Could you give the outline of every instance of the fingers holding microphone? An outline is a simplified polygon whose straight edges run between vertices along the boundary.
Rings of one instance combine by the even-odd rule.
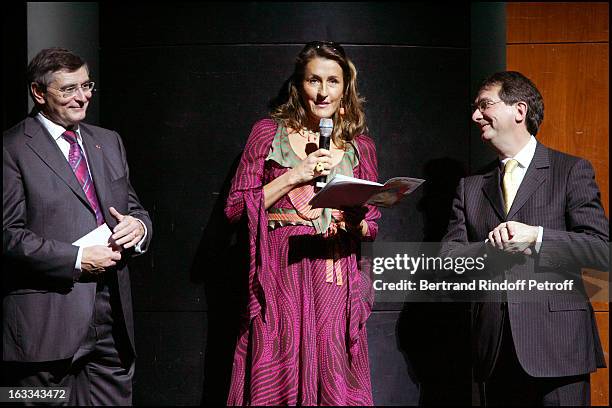
[[[315,173],[322,173],[325,169],[323,163],[319,161],[319,162],[316,163],[314,170]]]
[[[319,149],[311,154],[313,160],[315,161],[313,171],[315,173],[314,176],[328,175],[332,166],[332,159],[331,152],[326,149]]]
[[[301,184],[309,182],[317,177],[329,175],[332,164],[330,151],[325,149],[318,149],[310,154],[297,166],[292,171],[295,175],[295,184]]]
[[[329,175],[332,164],[332,157],[330,149],[331,143],[331,136],[333,129],[333,120],[328,118],[322,118],[319,122],[320,133],[319,140],[319,149],[311,153],[293,170],[292,179],[296,181],[295,185],[309,182],[315,178],[317,187],[324,183],[325,176]]]

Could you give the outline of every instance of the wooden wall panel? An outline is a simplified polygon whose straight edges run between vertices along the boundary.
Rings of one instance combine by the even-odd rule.
[[[609,302],[610,298],[609,287],[609,272],[600,271],[584,268],[582,272],[583,281],[585,285],[586,292],[591,300],[592,305],[595,311],[609,311]]]
[[[507,69],[519,71],[532,79],[544,97],[545,109],[544,121],[537,138],[550,147],[589,159],[594,167],[605,210],[609,217],[609,8],[608,3],[523,3],[507,3]],[[593,405],[609,405],[609,368],[596,370],[591,376],[591,401]],[[598,296],[593,302],[599,333],[604,349],[607,364],[609,364],[609,304]],[[600,272],[584,270],[585,282],[595,289],[603,282]]]
[[[609,4],[604,2],[590,3],[585,2],[567,3],[542,3],[538,2],[530,3],[520,2],[522,3],[507,3],[507,44],[522,43],[546,43],[569,42],[607,42],[609,34],[608,20]]]
[[[609,368],[598,369],[596,373],[591,374],[591,402],[592,406],[610,406],[609,393]],[[602,344],[603,344],[606,363],[608,368],[610,364],[609,355],[609,321],[608,312],[596,312],[595,314]]]
[[[596,178],[602,193],[602,201],[608,215],[609,183],[609,77],[608,73],[609,61],[608,44],[582,43],[578,44],[553,44],[507,45],[507,69],[522,72],[532,80],[543,95],[545,107],[544,121],[537,138],[548,146],[564,152],[586,158],[591,161],[595,169]]]

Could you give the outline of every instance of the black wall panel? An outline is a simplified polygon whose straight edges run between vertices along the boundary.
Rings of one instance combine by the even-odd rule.
[[[400,174],[428,179],[421,189],[394,209],[384,210],[378,238],[383,241],[438,241],[444,232],[456,183],[470,165],[470,6],[387,3],[248,3],[229,4],[175,3],[171,6],[100,3],[101,74],[105,85],[101,90],[101,125],[118,130],[125,141],[133,185],[154,219],[155,235],[150,252],[135,261],[132,270],[138,354],[135,393],[136,404],[176,404],[223,403],[226,396],[239,314],[244,309],[246,248],[242,226],[229,226],[223,216],[224,198],[252,124],[266,115],[268,103],[291,73],[294,58],[304,43],[316,39],[339,40],[356,64],[360,91],[366,98],[367,122],[378,149],[380,181]],[[368,324],[374,398],[377,404],[470,403],[469,332],[469,310],[463,305],[442,305],[438,307],[379,303]],[[446,377],[436,377],[437,371],[467,379],[450,387]]]
[[[136,324],[135,330],[139,333],[139,355],[136,366],[137,375],[135,375],[134,386],[136,394],[133,402],[137,405],[197,405],[200,398],[203,380],[203,373],[202,369],[206,344],[206,328],[208,321],[206,313],[198,312],[185,312],[178,314],[174,312],[136,312],[134,316]],[[229,365],[231,370],[231,359]]]
[[[198,238],[210,220],[212,210],[224,185],[233,175],[232,163],[238,159],[253,122],[265,116],[267,103],[291,72],[291,62],[300,46],[187,46],[126,49],[117,50],[106,67],[107,72],[121,72],[121,81],[107,81],[107,87],[102,90],[106,99],[117,101],[106,113],[108,125],[120,131],[124,138],[132,171],[132,178],[145,205],[155,214],[156,237],[151,253],[156,272],[153,288],[146,287],[141,298],[146,310],[191,309],[202,310],[206,302],[199,301],[199,288],[189,285],[189,265],[197,250]],[[361,92],[367,97],[366,110],[371,134],[377,145],[381,180],[400,175],[423,177],[434,182],[432,171],[437,167],[448,170],[451,163],[460,170],[460,164],[467,156],[467,86],[449,92],[469,74],[464,50],[440,50],[432,48],[395,47],[347,47],[359,69]],[[386,241],[423,241],[427,236],[425,211],[432,208],[427,203],[433,191],[423,188],[393,209],[385,209],[380,224],[379,239]],[[146,67],[146,75],[141,71],[121,68],[128,59],[136,66]],[[248,70],[239,70],[244,61],[248,61]],[[444,203],[442,210],[448,211],[448,203]]]
[[[29,95],[26,77],[27,57],[27,26],[26,21],[27,11],[25,2],[3,4],[2,11],[2,44],[5,61],[11,62],[2,64],[2,131],[7,130],[23,119],[27,113]]]
[[[470,37],[470,8],[464,4],[445,4],[443,8],[437,3],[414,3],[407,5],[400,2],[248,2],[229,4],[222,2],[209,2],[201,4],[186,2],[173,2],[171,6],[162,4],[107,6],[103,12],[103,22],[108,28],[104,33],[103,46],[134,47],[165,46],[175,46],[191,44],[266,44],[303,43],[316,39],[328,39],[347,44],[377,44],[449,47],[467,47]]]

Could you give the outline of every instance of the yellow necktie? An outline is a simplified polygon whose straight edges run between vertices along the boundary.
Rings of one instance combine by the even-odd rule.
[[[506,163],[504,167],[504,171],[502,183],[502,187],[505,209],[505,213],[508,214],[518,189],[517,183],[513,179],[513,173],[518,165],[518,161],[514,159],[509,159]]]

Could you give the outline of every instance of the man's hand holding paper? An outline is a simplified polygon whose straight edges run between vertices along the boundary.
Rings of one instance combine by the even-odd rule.
[[[104,223],[92,231],[73,243],[73,245],[80,247],[82,252],[80,259],[80,270],[92,274],[98,274],[104,272],[105,268],[115,266],[117,261],[121,260],[121,253],[113,249],[117,248],[111,244],[111,231],[106,223]]]
[[[121,253],[112,249],[110,246],[95,245],[83,248],[83,253],[81,263],[81,270],[94,274],[98,274],[103,272],[108,268],[115,266],[117,261],[121,260]]]
[[[138,244],[142,239],[145,232],[141,222],[131,216],[125,216],[118,212],[114,207],[110,207],[111,214],[117,219],[118,223],[111,231],[106,223],[97,228],[73,243],[73,244],[82,248],[81,263],[80,261],[81,270],[93,274],[103,273],[105,269],[115,266],[117,262],[121,259],[121,251],[132,247]]]

